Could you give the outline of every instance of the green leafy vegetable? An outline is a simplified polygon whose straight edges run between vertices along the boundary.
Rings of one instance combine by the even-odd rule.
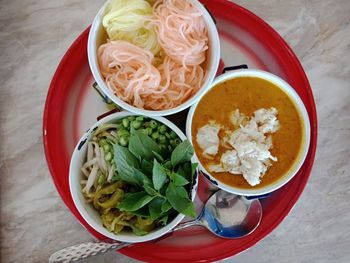
[[[181,186],[177,186],[170,182],[167,188],[166,192],[166,196],[169,202],[172,206],[174,209],[183,214],[191,217],[194,218],[196,214],[195,215],[195,210],[194,206],[192,202],[188,197],[188,195],[185,188]]]
[[[184,178],[185,177],[181,175],[176,173],[170,173],[169,176],[171,179],[174,185],[179,186],[183,186],[188,184],[190,182]]]
[[[147,204],[152,200],[154,199],[154,196],[151,196],[146,193],[148,192],[142,191],[143,192],[138,192],[129,194],[125,196],[125,197],[116,207],[123,211],[135,211],[141,208]]]
[[[144,187],[145,190],[149,195],[153,196],[155,195],[156,196],[160,194],[154,189],[150,186],[145,184]]]
[[[141,165],[141,169],[143,173],[151,177],[152,176],[153,164],[152,162],[145,160],[147,159],[142,159]]]
[[[161,156],[162,155],[154,151],[152,151],[152,152],[156,158],[159,162],[164,162],[164,158]]]
[[[148,205],[151,219],[155,220],[159,218],[162,215],[163,211],[161,210],[162,204],[164,201],[165,200],[159,197],[155,197]]]
[[[189,162],[191,159],[194,153],[194,150],[192,146],[187,139],[177,146],[176,147],[173,151],[171,155],[171,162],[173,166],[174,167],[182,163]]]
[[[152,161],[155,157],[153,152],[159,153],[160,151],[158,144],[147,135],[140,131],[136,130],[132,130],[131,133],[129,141],[129,151],[134,154],[134,155],[140,159],[145,159],[149,161]]]
[[[167,177],[165,169],[161,166],[155,158],[154,161],[153,170],[153,174],[152,178],[154,187],[156,190],[160,190],[165,183],[167,179]]]
[[[161,206],[161,211],[164,213],[169,211],[172,207],[170,203],[166,200],[163,200],[163,202]]]
[[[159,222],[161,225],[166,225],[168,220],[168,215],[166,215],[160,219]]]
[[[126,226],[130,227],[135,235],[142,236],[148,234],[148,232],[139,228],[132,224],[126,222],[122,223]]]

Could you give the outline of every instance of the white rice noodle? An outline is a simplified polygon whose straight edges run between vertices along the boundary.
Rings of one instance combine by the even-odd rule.
[[[93,157],[93,144],[92,142],[88,142],[87,147],[87,161],[90,161]]]
[[[100,167],[103,172],[103,173],[107,173],[107,164],[106,164],[104,151],[102,147],[100,147]]]
[[[115,167],[113,163],[111,167],[110,167],[107,179],[108,182],[111,182],[114,172]]]
[[[88,177],[87,183],[86,184],[82,191],[86,193],[89,193],[92,186],[94,185],[95,181],[97,181],[98,177],[97,174],[98,176],[98,166],[99,165],[95,164],[92,169]]]

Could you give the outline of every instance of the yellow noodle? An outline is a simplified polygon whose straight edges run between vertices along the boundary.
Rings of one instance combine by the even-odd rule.
[[[153,26],[150,22],[152,18],[153,14],[151,5],[146,0],[113,0],[107,5],[102,23],[107,32],[108,36],[110,40],[124,40],[132,43],[142,48],[150,51],[154,54],[157,54],[160,50],[160,46],[158,43],[157,35]]]

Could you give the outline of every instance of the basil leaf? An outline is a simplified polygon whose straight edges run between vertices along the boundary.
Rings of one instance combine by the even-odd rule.
[[[153,196],[159,195],[157,191],[150,186],[146,184],[144,186],[145,191],[150,195]]]
[[[175,210],[185,215],[189,216],[193,218],[196,216],[194,205],[190,199],[189,200],[188,195],[184,187],[180,186],[176,186],[171,182],[170,182],[166,191],[166,196],[169,202]]]
[[[189,142],[188,140],[185,140],[176,147],[173,151],[171,155],[171,162],[173,166],[174,167],[179,164],[184,163],[190,161],[194,153],[194,150],[192,146]]]
[[[161,209],[162,213],[168,212],[172,207],[170,203],[166,200],[163,200],[163,204],[161,205]]]
[[[140,236],[142,236],[148,234],[148,232],[143,230],[139,228],[134,225],[131,224],[127,222],[123,222],[123,225],[130,227],[135,235]]]
[[[159,197],[155,197],[148,205],[149,211],[151,219],[155,220],[159,218],[162,215],[163,211],[161,210],[162,204],[164,200],[165,199],[163,199]]]
[[[166,215],[163,217],[158,221],[159,223],[160,224],[164,226],[167,224],[168,219],[168,215]]]
[[[154,196],[151,196],[149,195],[144,191],[140,192],[138,192],[129,194],[125,196],[125,197],[116,207],[123,211],[135,211],[141,208],[147,204],[152,200],[154,199]]]
[[[190,162],[185,162],[187,163],[184,163],[178,166],[177,170],[176,172],[182,176],[187,180],[190,182],[192,182],[191,170],[191,166]]]
[[[141,208],[135,211],[128,211],[128,213],[135,215],[141,216],[145,218],[149,218],[150,216],[148,206],[146,206],[148,205],[144,206]]]
[[[152,152],[157,160],[160,162],[164,162],[164,160],[162,156],[163,155],[161,155],[158,153],[154,151],[152,151]]]
[[[174,185],[179,186],[183,186],[189,184],[189,181],[185,179],[182,175],[175,173],[170,173],[169,176],[171,179]]]
[[[198,163],[191,163],[191,177],[193,178],[195,173],[198,166]]]
[[[137,171],[137,170],[140,166],[140,164],[136,157],[126,148],[115,144],[114,147],[114,158],[117,168],[118,176],[121,180],[133,185],[137,185],[142,186],[143,181],[143,177],[142,173]]]
[[[145,159],[142,159],[141,165],[141,169],[143,173],[151,177],[152,175],[153,164]]]
[[[166,161],[163,165],[163,167],[169,170],[172,170],[172,164],[170,160]]]
[[[152,161],[154,157],[154,153],[153,152],[159,153],[160,151],[158,144],[154,141],[147,135],[137,130],[132,130],[131,133],[129,141],[129,151],[139,158],[140,159],[145,159],[149,161]]]
[[[167,179],[167,177],[165,169],[160,165],[156,159],[154,159],[153,172],[152,180],[153,180],[154,189],[159,190],[160,190],[165,183]]]

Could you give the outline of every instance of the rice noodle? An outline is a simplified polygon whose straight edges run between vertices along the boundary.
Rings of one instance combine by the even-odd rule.
[[[207,27],[201,13],[191,2],[182,0],[165,0],[154,3],[153,12],[156,19],[154,22],[158,37],[158,40],[161,46],[167,54],[169,56],[176,61],[186,67],[189,65],[199,65],[205,61],[205,54],[208,47],[208,36]]]
[[[95,164],[92,169],[88,177],[88,180],[85,186],[82,190],[84,192],[88,194],[91,188],[97,180],[98,178],[98,172],[97,174],[98,170],[98,166],[99,165]]]
[[[140,108],[150,109],[154,110],[169,109],[178,106],[187,100],[197,92],[201,86],[205,75],[204,70],[199,65],[184,67],[166,55],[163,63],[157,69],[152,65],[153,55],[149,52],[127,42],[123,41],[111,41],[100,46],[98,51],[99,62],[102,75],[105,77],[107,85],[117,96],[128,103]]]

